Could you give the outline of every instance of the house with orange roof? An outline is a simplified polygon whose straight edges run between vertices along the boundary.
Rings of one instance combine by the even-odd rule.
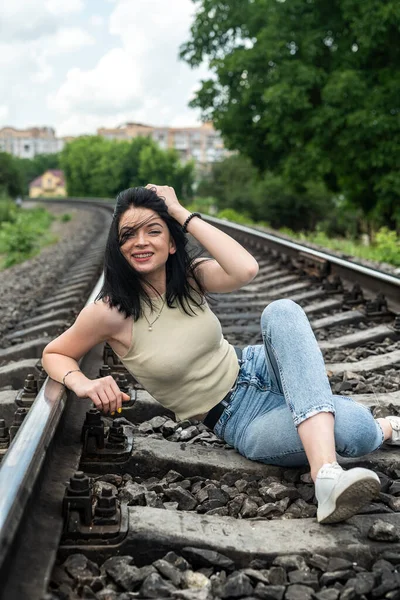
[[[31,181],[29,185],[29,198],[46,197],[66,197],[66,186],[64,174],[62,170],[53,169],[49,169],[40,176]]]

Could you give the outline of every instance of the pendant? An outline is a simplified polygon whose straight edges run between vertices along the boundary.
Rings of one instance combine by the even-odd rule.
[[[152,332],[150,331],[152,331],[152,326],[150,325],[148,329],[148,331]]]

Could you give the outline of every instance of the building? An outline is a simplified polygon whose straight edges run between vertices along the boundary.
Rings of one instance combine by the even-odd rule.
[[[37,127],[21,130],[11,127],[4,127],[0,129],[0,151],[4,151],[18,157],[32,159],[38,154],[51,154],[61,151],[64,145],[64,140],[56,138],[54,129],[50,127]]]
[[[46,197],[66,197],[66,187],[64,175],[62,170],[51,169],[46,171],[40,176],[31,181],[29,185],[29,198]]]
[[[219,133],[215,131],[211,123],[205,123],[197,127],[157,127],[136,123],[127,123],[116,128],[101,128],[97,130],[97,134],[109,139],[128,140],[140,136],[148,136],[158,143],[162,149],[173,148],[177,150],[183,163],[184,162],[193,159],[198,167],[203,168],[207,168],[214,162],[221,159],[229,154],[224,147]]]

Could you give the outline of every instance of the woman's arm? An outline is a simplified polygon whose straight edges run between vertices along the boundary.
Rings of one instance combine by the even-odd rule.
[[[83,398],[87,397],[91,399],[99,410],[114,412],[121,409],[122,401],[130,399],[128,395],[120,391],[114,379],[110,376],[93,380],[86,377],[79,369],[78,361],[92,348],[98,344],[106,341],[113,336],[121,325],[124,317],[115,310],[111,309],[103,302],[96,302],[85,307],[78,316],[74,324],[62,334],[47,345],[43,351],[42,360],[43,367],[51,378],[62,383],[65,377],[65,385],[79,397]]]
[[[231,237],[210,224],[194,217],[188,224],[188,232],[193,235],[215,260],[199,261],[196,267],[206,291],[211,292],[227,292],[237,290],[252,281],[258,272],[258,264],[253,256]],[[155,188],[157,194],[165,199],[169,214],[182,225],[191,213],[180,204],[172,187],[147,184],[149,189]]]

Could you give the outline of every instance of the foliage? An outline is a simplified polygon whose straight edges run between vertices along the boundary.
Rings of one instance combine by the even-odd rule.
[[[51,154],[39,154],[31,159],[15,157],[15,163],[20,172],[23,183],[23,188],[22,192],[25,196],[29,194],[29,183],[49,169],[60,169],[60,153],[53,153]]]
[[[400,266],[400,241],[395,231],[391,231],[384,227],[376,233],[376,241],[368,247],[355,239],[331,238],[325,232],[321,231],[310,233],[296,232],[288,228],[281,228],[278,232],[293,238],[297,239],[303,242],[310,242],[318,245],[325,249],[331,249],[343,253],[348,256],[381,262],[386,262],[395,266]]]
[[[42,246],[55,241],[54,237],[48,231],[54,216],[42,207],[32,209],[16,210],[12,220],[4,221],[0,223],[0,254],[4,255],[3,258],[2,268],[6,268],[19,263],[33,256],[39,251]]]
[[[247,157],[238,154],[228,157],[213,165],[208,178],[202,180],[198,187],[198,192],[211,195],[216,199],[219,210],[231,209],[241,214],[248,214],[249,218],[258,221],[266,221],[276,228],[286,226],[296,230],[304,229],[309,230],[315,228],[318,221],[325,217],[328,212],[334,209],[334,199],[322,182],[304,182],[300,189],[286,182],[282,175],[274,175],[268,171],[261,176]]]
[[[23,183],[21,174],[18,168],[17,159],[9,153],[4,152],[0,152],[0,193],[14,198],[23,193]]]
[[[65,214],[61,215],[60,220],[62,222],[66,222],[71,221],[72,217],[70,213],[63,213]]]
[[[304,182],[323,182],[333,194],[341,193],[355,209],[360,209],[367,222],[400,228],[400,173],[397,162],[400,151],[399,63],[400,59],[400,4],[395,0],[296,0],[195,0],[197,7],[189,41],[181,47],[181,57],[195,68],[207,59],[214,75],[203,82],[190,105],[202,109],[204,119],[210,119],[222,134],[226,145],[248,157],[260,173],[273,173],[300,194],[304,192]]]
[[[66,145],[62,151],[60,163],[66,177],[68,195],[79,197],[115,197],[118,192],[129,187],[145,185],[150,182],[174,186],[179,196],[183,195],[190,196],[193,180],[193,164],[180,165],[178,154],[173,150],[161,150],[154,141],[147,137],[139,137],[129,141],[118,141],[108,140],[99,136],[82,136]]]
[[[15,218],[16,207],[14,203],[8,196],[4,195],[0,195],[0,226],[2,222],[12,222]]]
[[[253,222],[250,217],[246,214],[242,214],[233,209],[227,208],[217,213],[217,218],[224,219],[245,225],[252,224]]]

